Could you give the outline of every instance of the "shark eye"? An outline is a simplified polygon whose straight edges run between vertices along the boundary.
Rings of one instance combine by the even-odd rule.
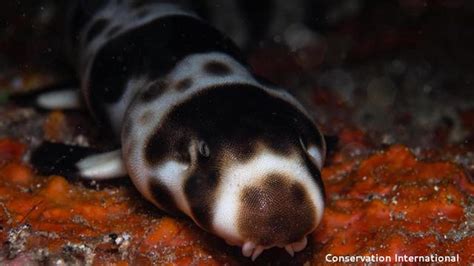
[[[315,163],[319,169],[320,170],[322,169],[323,165],[324,157],[323,159],[323,154],[321,154],[320,149],[315,146],[310,146],[307,150],[307,151],[310,155]]]
[[[198,144],[198,150],[201,156],[206,157],[206,158],[210,156],[210,150],[208,144],[204,141],[200,140]]]
[[[316,165],[318,168],[319,169],[321,170],[323,165],[323,156],[321,153],[319,148],[313,145],[310,145],[308,146],[301,136],[300,139],[300,144],[306,153],[310,155],[311,159]]]

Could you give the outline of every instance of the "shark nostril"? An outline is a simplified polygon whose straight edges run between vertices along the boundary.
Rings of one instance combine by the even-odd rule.
[[[314,217],[315,217],[316,209],[303,185],[281,175],[270,175],[264,179],[262,183],[247,187],[242,190],[239,212],[238,226],[241,233],[246,239],[263,246],[268,246],[286,244],[294,242],[302,238],[313,229],[316,224]]]

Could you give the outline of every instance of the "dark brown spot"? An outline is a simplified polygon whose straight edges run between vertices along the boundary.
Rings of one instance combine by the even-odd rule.
[[[237,160],[242,163],[244,163],[248,161],[253,158],[256,154],[256,147],[255,142],[250,139],[252,138],[248,138],[244,141],[240,141],[235,144],[231,144],[226,147],[225,148],[231,152],[232,156],[232,160]]]
[[[166,211],[170,213],[179,213],[179,210],[176,204],[173,196],[170,190],[164,185],[160,182],[154,177],[149,177],[148,179],[150,180],[149,184],[150,192],[154,200]]]
[[[184,91],[188,89],[192,86],[193,82],[191,78],[186,78],[181,80],[176,83],[176,90],[180,91]]]
[[[190,163],[191,159],[189,151],[190,141],[190,131],[180,128],[169,128],[167,124],[162,127],[158,127],[156,130],[146,142],[144,153],[144,159],[149,166],[154,166],[166,159],[173,159],[186,164]]]
[[[273,152],[282,156],[287,156],[290,154],[295,151],[295,141],[290,139],[285,138],[285,136],[282,136],[280,141],[274,142],[276,141],[263,141],[265,142],[265,146],[269,147]]]
[[[190,207],[194,217],[196,218],[196,222],[202,227],[207,230],[211,230],[212,224],[213,203],[215,200],[216,187],[217,188],[220,180],[218,177],[218,172],[212,171],[208,173],[198,173],[190,177],[186,182],[184,188],[185,194]],[[206,195],[205,197],[202,195]]]
[[[232,72],[231,68],[227,65],[221,62],[215,61],[209,61],[211,62],[207,62],[204,66],[204,71],[209,74],[217,76],[223,76],[228,75]]]
[[[140,98],[143,102],[147,103],[152,101],[156,99],[163,94],[167,87],[167,82],[163,81],[164,80],[159,80],[149,85],[141,95]]]
[[[86,38],[86,42],[90,42],[100,34],[108,24],[108,21],[105,19],[99,19],[91,26],[87,33]]]
[[[305,189],[300,183],[296,183],[288,178],[277,174],[269,175],[260,185],[244,188],[241,195],[241,205],[239,211],[238,226],[240,231],[244,238],[249,239],[260,245],[285,244],[291,243],[301,239],[314,228],[315,223],[314,219],[316,211]]]
[[[146,143],[145,147],[144,158],[148,165],[153,166],[158,164],[164,155],[168,153],[169,150],[165,136],[162,135],[160,136],[159,132],[155,132],[151,137]]]
[[[151,121],[153,117],[153,112],[151,111],[147,111],[145,112],[140,116],[139,121],[142,125],[148,125]]]

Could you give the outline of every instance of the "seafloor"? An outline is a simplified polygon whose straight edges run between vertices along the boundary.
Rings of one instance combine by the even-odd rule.
[[[459,255],[460,264],[474,263],[474,33],[474,6],[472,1],[373,1],[318,31],[302,36],[297,32],[288,34],[301,42],[292,47],[282,45],[279,38],[263,43],[249,52],[250,61],[258,73],[277,83],[289,88],[311,111],[325,133],[339,140],[331,147],[323,174],[327,195],[327,206],[322,223],[310,237],[308,247],[292,257],[282,250],[272,249],[257,259],[255,263],[281,265],[305,265],[325,263],[327,254],[392,256],[399,255]],[[71,76],[61,49],[60,32],[55,14],[61,13],[52,1],[25,2],[9,0],[0,12],[3,26],[0,30],[0,265],[44,264],[191,265],[252,264],[250,260],[242,256],[238,248],[230,247],[221,240],[204,232],[187,219],[170,217],[145,201],[127,179],[106,183],[72,180],[59,176],[41,176],[26,162],[31,150],[44,140],[87,146],[105,147],[110,144],[85,112],[46,111],[15,103],[11,100],[16,94],[69,80]],[[335,11],[345,9],[336,5]]]

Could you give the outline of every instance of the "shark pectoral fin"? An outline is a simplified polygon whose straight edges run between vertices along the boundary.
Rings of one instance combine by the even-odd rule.
[[[69,110],[82,109],[83,105],[79,89],[64,89],[62,90],[45,92],[41,94],[36,98],[35,105],[40,108],[50,110],[54,110],[58,109],[65,110]]]
[[[78,178],[102,180],[123,177],[127,175],[124,165],[121,158],[121,153],[120,149],[108,152],[102,152],[93,148],[70,145],[59,143],[45,142],[33,151],[30,157],[30,162],[39,173],[43,175],[62,175],[69,178]]]
[[[126,176],[127,172],[124,163],[122,159],[122,155],[121,150],[114,150],[114,151],[103,153],[91,155],[82,159],[76,163],[76,166],[78,171],[78,175],[83,178],[88,179],[102,180],[116,178]]]
[[[54,110],[58,109],[65,110],[72,110],[83,109],[84,105],[80,93],[78,81],[73,80],[67,80],[31,90],[25,92],[21,92],[9,95],[8,100],[17,105],[28,107],[35,107],[41,110]]]

